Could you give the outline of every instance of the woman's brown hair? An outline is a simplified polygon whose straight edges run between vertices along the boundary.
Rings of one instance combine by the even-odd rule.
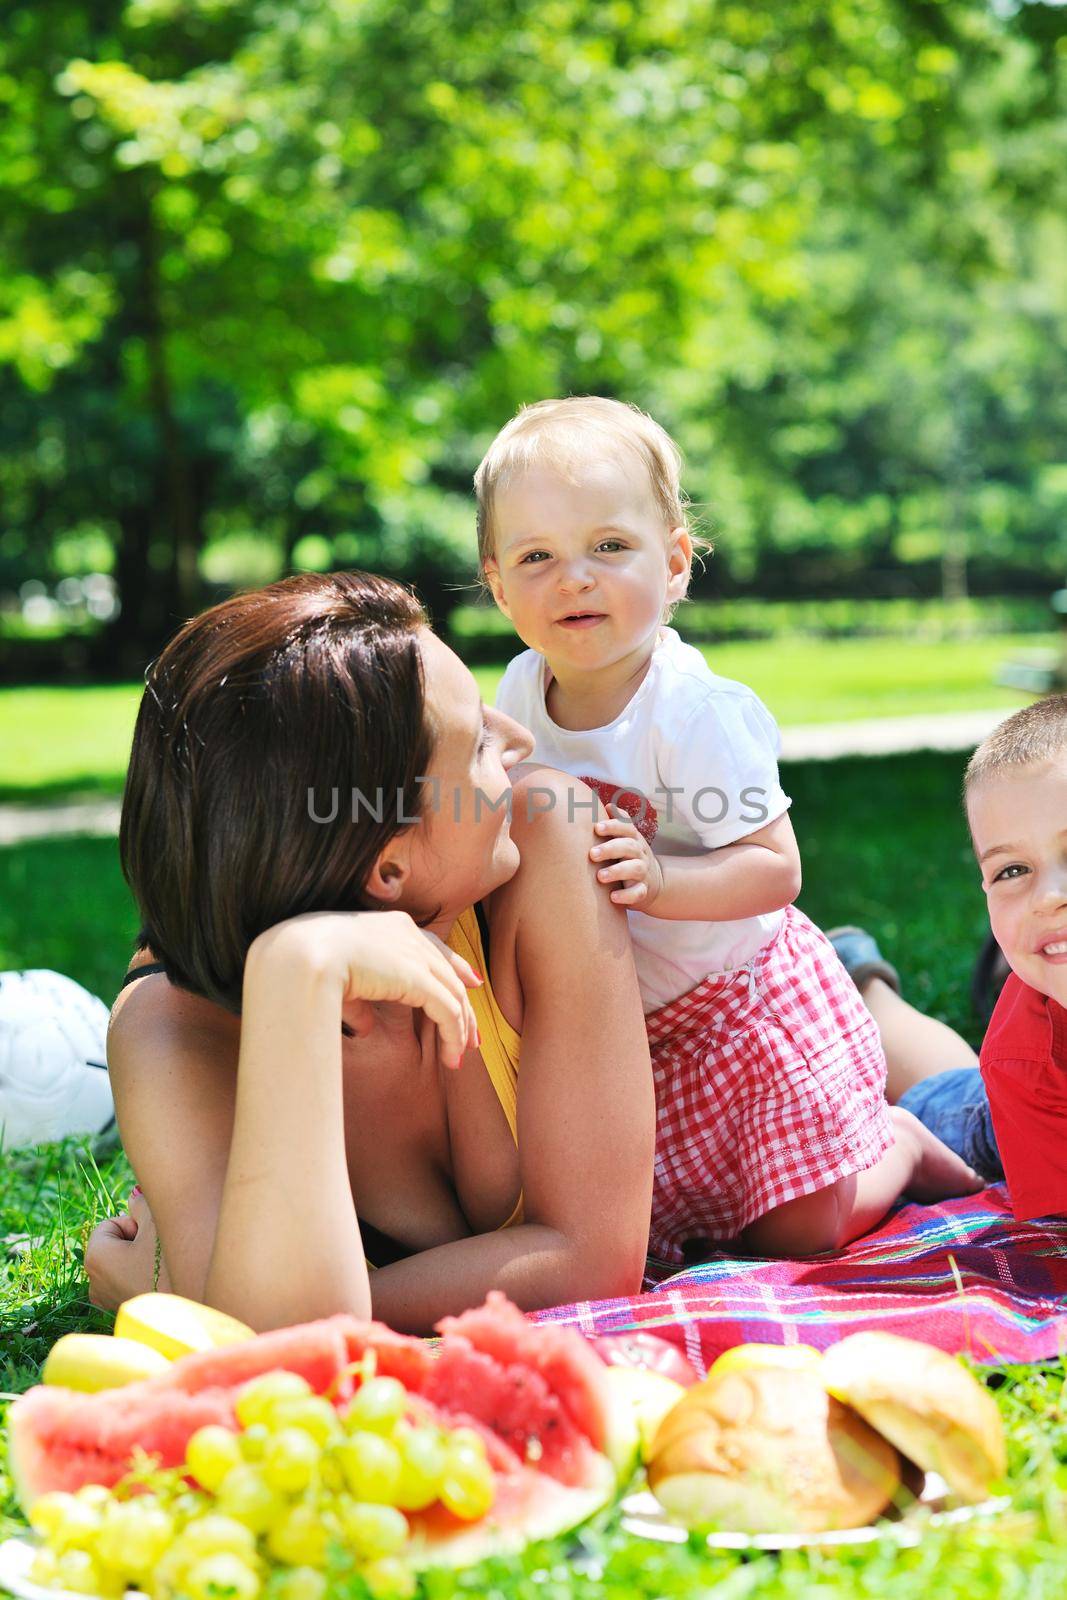
[[[232,598],[188,621],[149,669],[134,734],[120,822],[120,861],[145,923],[145,939],[174,982],[238,1011],[247,949],[259,933],[283,920],[308,911],[365,909],[375,905],[363,888],[377,854],[420,810],[431,752],[417,631],[427,620],[414,594],[390,580],[360,572],[296,576]]]

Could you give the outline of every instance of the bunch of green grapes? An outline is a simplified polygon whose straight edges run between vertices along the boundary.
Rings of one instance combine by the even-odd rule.
[[[33,1582],[110,1598],[133,1586],[160,1600],[322,1600],[327,1588],[324,1574],[331,1545],[347,1552],[374,1595],[404,1600],[415,1592],[415,1577],[405,1556],[412,1536],[408,1515],[440,1504],[462,1521],[482,1518],[494,1503],[495,1481],[482,1438],[471,1428],[446,1429],[418,1412],[401,1382],[364,1368],[363,1383],[341,1411],[295,1374],[278,1370],[248,1382],[235,1397],[238,1432],[218,1426],[204,1426],[188,1441],[184,1468],[135,1473],[111,1490],[97,1486],[43,1495],[32,1507],[29,1521],[44,1543],[30,1571]]]

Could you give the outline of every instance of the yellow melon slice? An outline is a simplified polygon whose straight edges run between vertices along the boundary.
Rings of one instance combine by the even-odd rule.
[[[134,1340],[157,1351],[169,1360],[177,1359],[194,1351],[202,1351],[242,1342],[254,1338],[253,1330],[236,1319],[209,1307],[176,1295],[160,1293],[145,1293],[125,1302],[116,1314],[115,1337]]]
[[[71,1333],[61,1337],[51,1349],[45,1361],[41,1376],[44,1383],[89,1393],[122,1386],[154,1375],[169,1366],[168,1359],[157,1350],[132,1339],[80,1333]]]
[[[606,1369],[605,1375],[621,1406],[629,1406],[639,1437],[641,1461],[648,1460],[652,1440],[663,1418],[685,1395],[687,1389],[665,1375],[645,1369],[621,1366],[613,1366]]]
[[[822,1355],[817,1349],[806,1344],[787,1346],[774,1344],[748,1343],[732,1347],[719,1356],[708,1370],[707,1379],[718,1378],[732,1372],[741,1372],[761,1368],[775,1368],[806,1372],[818,1377],[822,1363]]]

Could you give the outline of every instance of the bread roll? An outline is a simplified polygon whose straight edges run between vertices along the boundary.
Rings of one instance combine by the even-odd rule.
[[[857,1415],[828,1394],[819,1379],[807,1373],[767,1367],[729,1373],[694,1386],[659,1425],[647,1465],[649,1485],[668,1514],[685,1525],[743,1532],[817,1532],[864,1525],[882,1511],[900,1485],[900,1464],[895,1450]]]
[[[824,1352],[824,1379],[831,1394],[851,1406],[922,1470],[937,1472],[958,1496],[973,1503],[988,1497],[991,1485],[1006,1472],[1006,1454],[1002,1419],[994,1399],[955,1358],[932,1346],[889,1333],[867,1332],[848,1337]]]

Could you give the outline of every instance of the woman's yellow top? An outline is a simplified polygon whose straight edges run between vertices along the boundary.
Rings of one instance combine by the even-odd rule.
[[[451,949],[466,959],[485,980],[482,986],[467,990],[481,1038],[480,1053],[508,1123],[513,1138],[517,1145],[517,1083],[521,1037],[502,1014],[491,986],[477,915],[472,906],[457,918],[446,942]],[[523,1221],[523,1198],[521,1192],[514,1211],[502,1226],[509,1227]]]
[[[493,993],[487,972],[487,964],[476,911],[471,906],[458,917],[446,942],[451,949],[465,958],[485,980],[481,986],[467,991],[474,1011],[481,1041],[480,1053],[507,1120],[510,1131],[517,1144],[517,1088],[520,1036],[504,1017]],[[502,1227],[511,1227],[523,1221],[523,1198],[521,1191],[515,1208]],[[367,1267],[374,1271],[374,1264],[368,1260]]]

